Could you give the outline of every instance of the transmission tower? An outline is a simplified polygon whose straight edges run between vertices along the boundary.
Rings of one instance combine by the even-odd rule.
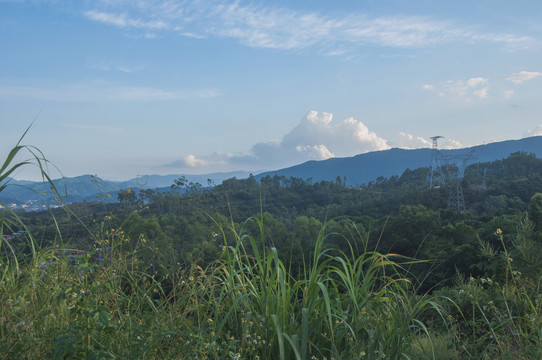
[[[136,178],[136,182],[141,191],[148,183],[148,176],[146,175],[140,175],[138,174]]]
[[[460,155],[456,155],[444,157],[446,164],[447,173],[450,185],[450,189],[448,207],[452,207],[462,213],[466,210],[462,186],[467,162],[471,159],[474,152],[474,150],[472,150],[466,154]],[[456,162],[452,161],[456,159]]]
[[[435,136],[431,137],[432,141],[432,154],[431,165],[428,176],[428,181],[430,189],[431,188],[446,184],[445,183],[445,178],[442,170],[442,166],[440,162],[441,158],[440,152],[438,148],[438,139],[443,138],[442,136]]]

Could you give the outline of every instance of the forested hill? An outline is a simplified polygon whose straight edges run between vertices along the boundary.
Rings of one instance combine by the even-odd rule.
[[[69,207],[87,227],[80,226],[73,216],[67,216],[62,209],[55,209],[56,223],[51,223],[48,212],[24,213],[25,222],[38,238],[51,239],[55,237],[57,222],[62,230],[62,235],[78,247],[89,247],[89,233],[99,232],[104,217],[115,228],[122,228],[131,240],[144,236],[154,243],[157,250],[176,253],[179,258],[190,260],[194,254],[201,254],[203,261],[210,261],[220,254],[221,241],[219,224],[227,228],[233,223],[240,229],[248,218],[261,215],[264,220],[266,241],[276,246],[284,260],[292,263],[295,269],[302,268],[303,258],[309,259],[317,235],[323,223],[327,221],[329,230],[339,234],[347,234],[357,241],[367,238],[369,247],[418,258],[445,261],[424,283],[427,288],[439,285],[444,278],[448,284],[456,269],[468,274],[484,275],[482,257],[478,249],[478,238],[489,241],[494,238],[495,229],[500,228],[508,234],[514,234],[527,213],[537,232],[536,239],[542,243],[542,163],[533,153],[518,152],[502,160],[474,164],[467,168],[462,183],[466,212],[459,212],[449,205],[450,195],[457,189],[447,184],[438,188],[429,188],[426,182],[427,168],[407,170],[400,176],[379,179],[359,187],[347,186],[341,180],[312,182],[275,175],[261,178],[259,183],[253,176],[246,179],[230,179],[213,188],[188,188],[182,194],[176,191],[158,192],[125,190],[119,204],[91,203],[74,204]],[[344,240],[338,238],[329,246],[340,247],[346,246]],[[354,231],[349,227],[351,222],[359,229]]]
[[[379,177],[389,177],[402,174],[406,169],[415,169],[431,165],[432,149],[420,149],[408,150],[395,148],[389,150],[379,151],[362,154],[353,157],[341,158],[333,158],[321,161],[309,161],[302,164],[279,170],[262,173],[256,176],[256,179],[275,175],[288,177],[295,177],[303,179],[311,179],[315,182],[323,180],[334,181],[338,176],[342,179],[346,178],[346,185],[362,185],[375,180]],[[511,140],[481,145],[463,149],[445,150],[440,150],[441,154],[446,157],[462,156],[472,152],[472,157],[469,164],[477,162],[486,162],[505,158],[512,153],[520,151],[534,153],[537,157],[542,158],[542,135],[518,140]]]

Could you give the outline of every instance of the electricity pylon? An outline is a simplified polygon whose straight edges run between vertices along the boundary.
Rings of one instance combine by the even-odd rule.
[[[433,140],[432,147],[432,154],[431,165],[428,176],[428,181],[430,189],[431,188],[446,184],[445,183],[445,178],[442,170],[442,166],[440,162],[441,158],[441,155],[438,148],[438,142],[437,142],[439,138],[444,138],[441,136],[435,136],[430,138]]]
[[[450,185],[450,189],[448,207],[453,207],[459,212],[463,213],[466,209],[463,193],[462,183],[464,178],[467,161],[473,157],[474,150],[472,150],[466,154],[449,156],[445,157],[447,173]],[[452,162],[452,160],[460,160],[456,163]]]

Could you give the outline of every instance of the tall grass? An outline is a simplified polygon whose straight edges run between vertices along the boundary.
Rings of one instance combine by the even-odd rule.
[[[172,269],[144,236],[129,240],[120,229],[104,231],[97,236],[96,250],[80,254],[76,261],[67,257],[61,246],[38,250],[40,258],[47,260],[38,266],[29,264],[20,270],[23,276],[15,276],[14,267],[4,267],[0,296],[0,352],[7,358],[81,358],[294,359],[394,359],[419,357],[418,338],[428,331],[422,321],[424,312],[440,309],[427,298],[416,296],[410,284],[401,274],[400,264],[409,261],[398,256],[365,251],[361,256],[341,253],[327,247],[325,225],[317,236],[314,257],[308,260],[303,277],[295,279],[279,258],[277,249],[266,246],[264,225],[261,217],[250,219],[238,229],[233,225],[220,228],[225,242],[221,258],[204,269],[195,264],[183,269],[179,264]],[[154,252],[158,265],[143,261],[143,253]],[[110,248],[100,264],[96,255],[107,244]],[[250,234],[245,230],[252,221],[256,224],[257,234]]]

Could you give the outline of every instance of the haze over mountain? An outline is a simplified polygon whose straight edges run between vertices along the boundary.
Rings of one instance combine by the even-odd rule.
[[[294,166],[278,170],[254,174],[256,179],[268,176],[296,177],[315,182],[324,180],[335,181],[337,177],[346,178],[346,184],[353,186],[365,184],[380,177],[389,177],[402,174],[406,169],[413,169],[431,166],[432,150],[427,148],[410,150],[394,148],[389,150],[371,152],[344,158],[335,158],[319,161],[310,161]],[[69,202],[92,201],[100,201],[113,202],[117,201],[117,193],[123,189],[158,189],[166,192],[177,178],[185,176],[187,182],[200,183],[205,187],[219,184],[224,180],[234,177],[239,179],[249,177],[249,173],[245,171],[236,172],[189,175],[176,174],[166,175],[147,175],[124,181],[112,181],[104,180],[96,176],[86,175],[70,178],[57,179],[53,182],[63,196],[67,193]],[[468,154],[472,155],[467,164],[492,161],[508,157],[512,153],[520,151],[534,154],[542,159],[542,135],[523,139],[498,142],[461,149],[447,150],[439,150],[442,158],[448,158],[456,162]],[[37,201],[41,200],[50,201],[57,196],[51,190],[49,184],[41,182],[19,181],[12,179],[9,186],[0,194],[0,203],[19,203],[31,200]],[[445,161],[441,159],[441,164],[445,166]]]

